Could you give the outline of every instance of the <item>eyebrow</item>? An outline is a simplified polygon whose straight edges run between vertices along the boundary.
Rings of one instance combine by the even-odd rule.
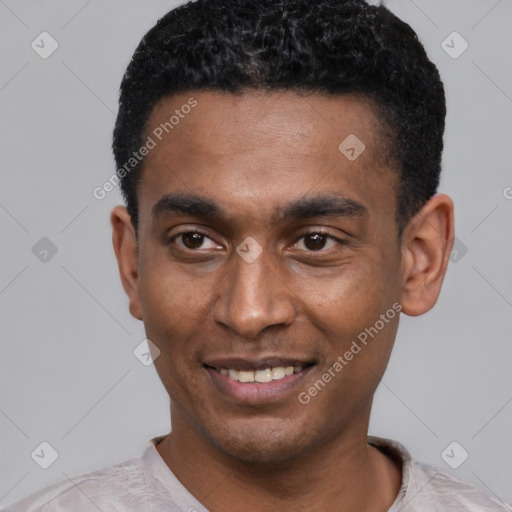
[[[292,201],[276,209],[274,223],[281,222],[285,220],[295,220],[319,217],[363,217],[368,213],[367,208],[362,204],[353,200],[337,194],[332,193],[300,198]],[[200,218],[212,221],[228,221],[228,216],[221,207],[209,198],[194,194],[173,193],[162,196],[152,209],[153,218],[166,213],[176,213]]]
[[[166,213],[176,212],[181,214],[215,220],[224,220],[226,216],[215,202],[205,197],[193,194],[173,193],[163,196],[152,208],[153,217]]]
[[[362,204],[353,200],[337,194],[326,194],[309,197],[304,197],[290,202],[277,212],[277,219],[280,221],[290,219],[297,220],[318,217],[364,217],[367,213],[367,208]]]

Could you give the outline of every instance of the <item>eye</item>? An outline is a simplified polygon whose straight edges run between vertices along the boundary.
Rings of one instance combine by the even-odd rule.
[[[206,249],[206,250],[213,249],[218,249],[220,246],[217,244],[209,237],[206,234],[199,231],[189,231],[175,234],[170,240],[171,243],[175,243],[179,247],[183,249],[189,250]]]
[[[339,244],[344,244],[343,240],[341,240],[331,235],[321,232],[310,232],[308,233],[304,233],[298,241],[293,245],[300,250],[303,250],[315,252],[324,252],[329,249]]]

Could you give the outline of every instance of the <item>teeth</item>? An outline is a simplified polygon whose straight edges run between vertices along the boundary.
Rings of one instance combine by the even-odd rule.
[[[289,366],[287,367],[281,367],[267,368],[263,370],[251,371],[230,369],[222,368],[218,369],[219,373],[229,376],[231,379],[246,383],[254,382],[263,383],[271,382],[273,380],[280,380],[295,373],[299,373],[304,368],[301,366]]]
[[[263,370],[261,370],[254,372],[254,380],[257,382],[264,383],[273,381],[272,380],[272,372],[270,368]]]
[[[238,373],[238,380],[241,382],[254,382],[255,378],[255,372],[253,371],[244,371],[240,370]]]
[[[277,368],[272,368],[271,373],[273,381],[274,380],[276,380],[284,378],[286,376],[284,367],[275,367]]]

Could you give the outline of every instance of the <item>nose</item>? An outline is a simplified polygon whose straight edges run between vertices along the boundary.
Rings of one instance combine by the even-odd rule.
[[[271,268],[264,251],[258,258],[250,264],[235,254],[231,269],[221,282],[217,297],[212,307],[212,316],[214,321],[228,327],[244,338],[253,340],[265,329],[271,326],[290,326],[295,317],[295,310],[292,299],[293,293],[276,271]]]

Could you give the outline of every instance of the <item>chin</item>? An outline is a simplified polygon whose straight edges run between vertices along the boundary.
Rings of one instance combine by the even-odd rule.
[[[253,465],[259,463],[264,465],[268,464],[285,463],[298,457],[314,442],[316,436],[310,431],[293,426],[285,419],[278,418],[271,421],[266,421],[261,418],[256,418],[250,422],[245,421],[233,424],[235,422],[225,424],[222,428],[207,432],[207,436],[214,448],[228,456],[244,463],[249,463]]]

